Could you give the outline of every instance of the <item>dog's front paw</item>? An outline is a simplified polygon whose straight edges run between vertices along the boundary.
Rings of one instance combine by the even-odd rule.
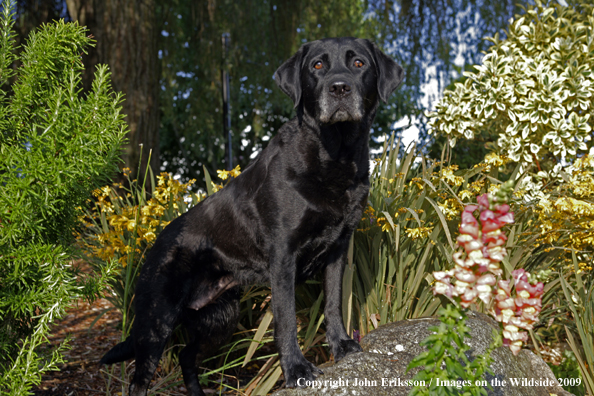
[[[303,357],[299,360],[282,366],[287,388],[302,387],[306,387],[310,381],[313,381],[318,375],[322,375],[324,372],[308,361]]]
[[[333,350],[334,358],[335,362],[339,361],[347,355],[351,353],[361,352],[363,351],[360,345],[355,341],[349,338],[350,339],[346,339],[340,340],[334,345]]]

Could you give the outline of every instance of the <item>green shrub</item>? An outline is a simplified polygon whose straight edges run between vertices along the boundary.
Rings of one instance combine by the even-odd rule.
[[[121,97],[111,91],[107,66],[98,66],[92,89],[88,94],[82,95],[81,73],[84,69],[80,56],[91,43],[84,27],[62,21],[46,25],[30,35],[19,56],[15,55],[13,2],[4,2],[0,22],[0,168],[0,392],[15,395],[27,394],[32,385],[40,382],[42,372],[57,368],[65,343],[48,354],[40,352],[40,346],[46,343],[50,324],[63,315],[65,309],[73,300],[84,296],[90,299],[104,286],[113,266],[107,264],[99,278],[81,277],[71,265],[75,252],[71,245],[75,229],[91,191],[101,185],[115,172],[126,130],[120,111]],[[19,68],[11,68],[15,61]]]

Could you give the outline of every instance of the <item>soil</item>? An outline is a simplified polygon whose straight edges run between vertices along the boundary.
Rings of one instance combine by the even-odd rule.
[[[64,318],[53,325],[51,336],[49,337],[50,345],[57,346],[69,336],[71,349],[64,353],[65,364],[60,367],[60,371],[49,372],[43,375],[41,384],[33,390],[34,394],[40,396],[69,395],[94,395],[107,394],[107,376],[104,369],[100,368],[97,363],[104,353],[112,346],[120,341],[120,332],[117,327],[122,317],[117,310],[113,309],[103,315],[97,320],[98,315],[103,311],[113,307],[106,299],[100,299],[91,304],[81,300],[73,307],[68,310]],[[117,394],[116,386],[112,386],[111,391]],[[97,319],[92,328],[91,324]]]

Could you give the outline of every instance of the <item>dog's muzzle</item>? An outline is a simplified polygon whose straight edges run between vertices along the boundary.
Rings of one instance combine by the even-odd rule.
[[[323,91],[320,103],[320,122],[327,124],[332,124],[337,122],[352,121],[357,121],[361,120],[363,112],[361,108],[362,102],[360,96],[350,83],[344,80],[336,80],[329,84],[328,88]]]

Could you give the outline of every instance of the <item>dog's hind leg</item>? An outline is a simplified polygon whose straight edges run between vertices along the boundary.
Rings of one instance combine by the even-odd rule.
[[[178,320],[181,307],[171,303],[167,303],[166,298],[159,301],[154,301],[154,297],[150,293],[136,294],[136,306],[142,306],[147,308],[137,312],[134,320],[133,333],[135,357],[135,371],[129,391],[129,396],[145,396],[166,344],[174,329]]]
[[[180,353],[179,358],[185,384],[190,396],[205,396],[199,384],[197,373],[197,367],[202,361],[215,353],[229,338],[236,328],[239,316],[240,287],[234,287],[226,291],[213,302],[197,310],[186,308],[183,315],[183,322],[190,336],[190,341]]]

